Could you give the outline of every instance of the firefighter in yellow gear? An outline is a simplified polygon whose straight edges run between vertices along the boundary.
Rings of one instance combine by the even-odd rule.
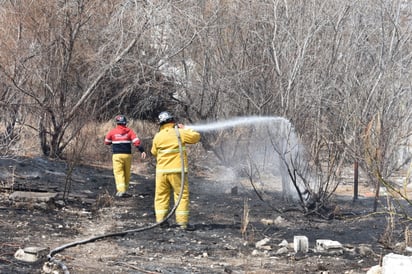
[[[159,120],[160,130],[154,137],[151,152],[156,159],[155,199],[154,204],[157,223],[164,221],[169,212],[171,195],[172,191],[175,204],[179,197],[181,186],[182,165],[178,137],[181,141],[181,148],[184,160],[184,187],[181,200],[175,212],[176,223],[183,229],[189,229],[189,198],[189,187],[187,174],[188,170],[188,163],[186,149],[186,144],[194,144],[200,142],[200,134],[192,129],[186,128],[182,124],[177,125],[174,117],[168,112],[164,111],[159,114]]]

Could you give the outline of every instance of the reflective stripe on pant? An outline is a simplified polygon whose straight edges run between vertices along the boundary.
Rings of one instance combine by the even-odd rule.
[[[115,180],[116,188],[117,192],[126,192],[129,186],[130,179],[131,173],[131,169],[132,155],[130,154],[113,154],[112,158],[113,166],[113,172]]]
[[[173,192],[174,202],[177,202],[179,197],[181,184],[181,173],[168,173],[170,174],[157,173],[156,176],[155,201],[155,205],[156,221],[160,222],[165,219],[165,218],[169,212],[170,198],[171,192]],[[184,225],[188,223],[189,217],[189,188],[187,174],[185,174],[185,179],[184,188],[181,200],[175,212],[176,222],[179,225]]]

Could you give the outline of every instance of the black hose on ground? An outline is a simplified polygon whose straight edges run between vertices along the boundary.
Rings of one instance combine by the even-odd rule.
[[[66,265],[61,261],[55,258],[54,259],[54,255],[68,248],[83,244],[89,243],[98,240],[106,238],[120,236],[124,236],[127,234],[140,232],[152,229],[166,222],[175,212],[177,208],[181,201],[184,188],[185,177],[184,158],[181,136],[179,130],[177,123],[174,127],[176,132],[177,137],[179,146],[179,150],[181,161],[181,186],[178,199],[172,209],[165,218],[165,219],[160,222],[147,226],[139,228],[117,232],[96,236],[91,237],[83,240],[77,241],[72,242],[58,247],[51,250],[47,256],[48,261],[57,265],[63,270],[64,274],[70,274]]]

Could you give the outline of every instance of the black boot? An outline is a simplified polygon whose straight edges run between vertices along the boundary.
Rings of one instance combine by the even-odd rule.
[[[160,225],[160,228],[166,229],[164,228],[169,228],[170,226],[169,222],[166,220],[167,221],[163,221]]]

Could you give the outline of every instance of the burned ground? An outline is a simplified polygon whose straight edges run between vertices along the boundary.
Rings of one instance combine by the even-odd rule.
[[[377,265],[385,254],[393,252],[403,253],[405,238],[404,228],[406,220],[396,216],[396,225],[388,232],[388,215],[381,212],[371,213],[373,200],[364,198],[354,202],[347,196],[338,196],[333,200],[334,218],[326,219],[311,215],[306,216],[301,212],[282,203],[278,193],[266,193],[267,199],[262,200],[252,190],[243,187],[225,188],[209,176],[198,174],[190,175],[191,199],[191,223],[196,226],[196,231],[183,231],[174,226],[164,229],[158,227],[120,236],[109,237],[73,246],[57,253],[52,257],[63,262],[71,273],[326,273],[364,273],[372,266]],[[130,191],[131,197],[113,199],[114,186],[111,168],[78,165],[67,181],[68,167],[62,162],[37,158],[23,159],[1,159],[0,228],[0,273],[42,273],[47,257],[36,263],[28,263],[17,260],[13,256],[17,249],[32,246],[54,249],[63,245],[103,235],[147,227],[154,222],[153,204],[154,184],[153,170],[133,174]],[[9,195],[16,191],[47,192],[59,193],[57,198],[47,203],[12,200]],[[316,239],[330,239],[343,243],[343,249],[337,252],[321,253],[314,250]],[[294,236],[307,236],[309,240],[309,253],[295,253],[292,247]],[[64,189],[71,182],[70,194],[66,200],[62,200]],[[290,244],[280,253],[280,245],[285,240]],[[381,244],[383,236],[387,236],[386,245]],[[265,244],[259,247],[255,245],[265,239]]]

